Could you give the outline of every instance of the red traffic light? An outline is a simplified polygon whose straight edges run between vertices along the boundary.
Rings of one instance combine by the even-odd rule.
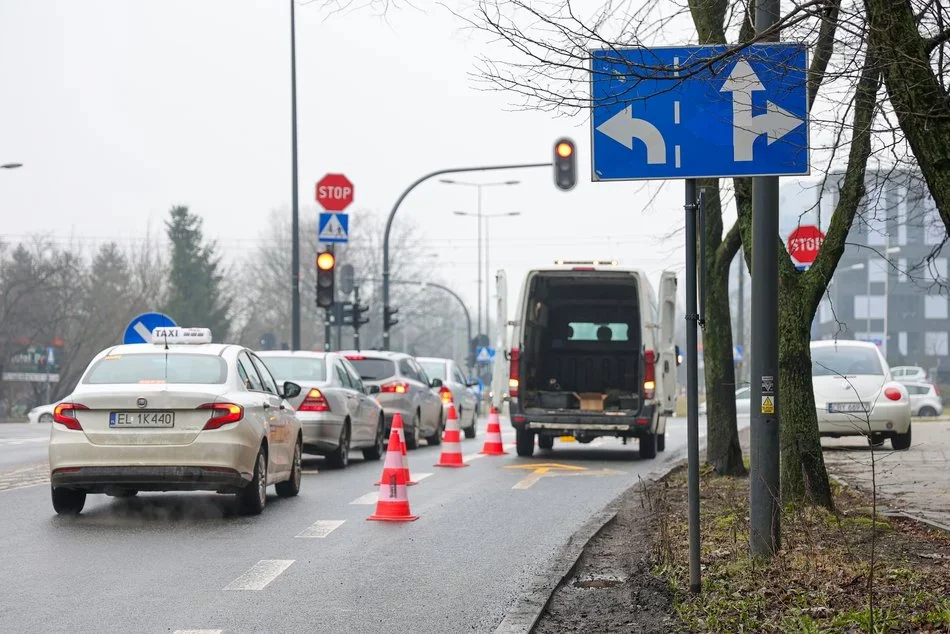
[[[332,270],[335,265],[335,257],[333,253],[329,252],[322,252],[317,256],[316,265],[319,270],[326,271]]]

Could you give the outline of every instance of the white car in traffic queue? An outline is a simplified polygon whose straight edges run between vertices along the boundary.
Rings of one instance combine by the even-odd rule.
[[[422,367],[430,379],[439,379],[443,384],[435,389],[445,406],[455,405],[460,427],[467,439],[476,438],[476,427],[478,412],[478,399],[472,387],[478,385],[477,381],[468,381],[456,363],[450,359],[430,357],[416,357],[417,361]]]
[[[333,468],[344,468],[348,465],[350,449],[360,449],[367,460],[379,460],[384,452],[385,419],[382,407],[370,396],[381,392],[378,386],[364,386],[360,375],[350,362],[340,354],[305,351],[259,351],[258,355],[279,381],[291,381],[301,386],[301,394],[289,400],[294,407],[302,428],[304,453],[324,455]]]
[[[49,458],[52,502],[57,514],[79,514],[90,492],[126,497],[141,491],[211,491],[237,495],[243,514],[260,514],[266,503],[266,487],[273,484],[279,497],[296,496],[300,489],[302,440],[300,424],[286,399],[298,396],[301,387],[289,381],[278,387],[263,362],[243,346],[211,343],[211,331],[203,328],[155,328],[151,343],[112,346],[96,355],[86,369],[73,392],[56,405],[49,443]]]
[[[908,389],[901,383],[893,380],[887,363],[877,346],[872,342],[848,340],[811,341],[812,378],[820,436],[833,437],[865,435],[872,446],[879,446],[888,438],[895,450],[907,450],[911,443],[911,407]]]

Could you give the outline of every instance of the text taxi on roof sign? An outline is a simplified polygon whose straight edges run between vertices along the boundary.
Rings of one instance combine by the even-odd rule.
[[[154,344],[201,344],[212,343],[212,332],[207,328],[158,327],[153,330],[151,336],[151,342]]]

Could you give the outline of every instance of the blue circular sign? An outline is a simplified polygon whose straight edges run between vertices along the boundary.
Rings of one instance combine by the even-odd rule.
[[[151,312],[142,314],[132,319],[125,330],[123,338],[123,344],[147,343],[151,343],[151,333],[155,328],[164,327],[174,327],[178,325],[168,316],[164,314],[155,312]]]

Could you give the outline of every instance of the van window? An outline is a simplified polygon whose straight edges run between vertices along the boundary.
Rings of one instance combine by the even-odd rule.
[[[569,341],[628,341],[628,324],[624,323],[607,323],[569,322],[570,331]]]

